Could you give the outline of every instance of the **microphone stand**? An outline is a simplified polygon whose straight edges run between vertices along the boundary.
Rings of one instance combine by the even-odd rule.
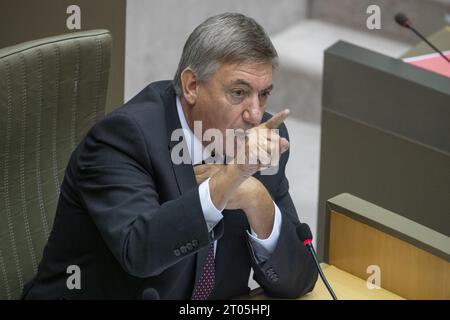
[[[315,250],[311,243],[308,243],[307,246],[312,255],[318,270],[320,276],[325,285],[333,299],[334,300],[338,300],[334,292],[328,282],[323,272],[317,259]]]

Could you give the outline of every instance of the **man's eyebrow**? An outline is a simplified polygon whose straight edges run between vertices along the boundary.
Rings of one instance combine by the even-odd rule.
[[[261,91],[264,92],[265,92],[273,90],[274,86],[272,83],[271,85],[266,88]]]
[[[252,89],[253,89],[251,85],[246,81],[241,79],[238,79],[232,82],[233,85],[243,85],[248,87]],[[270,91],[273,89],[274,85],[272,84],[266,88],[262,90],[261,91],[261,92],[265,92]]]
[[[250,88],[252,88],[252,87],[247,81],[240,79],[236,79],[238,80],[234,80],[232,83],[232,85],[242,85],[246,86]]]

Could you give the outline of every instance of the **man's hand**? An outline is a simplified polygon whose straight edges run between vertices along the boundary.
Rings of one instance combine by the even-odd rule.
[[[289,114],[289,110],[285,110],[274,115],[272,118],[256,127],[249,130],[244,146],[244,160],[236,158],[237,165],[227,165],[212,175],[209,183],[211,200],[216,208],[223,208],[227,206],[234,193],[239,187],[243,183],[256,172],[273,163],[273,160],[278,163],[280,155],[289,149],[289,144],[286,139],[280,138],[278,134],[269,134],[271,129],[277,129]],[[274,216],[274,208],[273,203],[266,189],[263,187],[260,189],[266,192],[258,193],[258,197],[252,195],[246,199],[257,204],[254,206],[245,208],[245,212],[251,227],[255,231],[259,238],[265,238],[269,236],[273,226]],[[257,153],[255,165],[250,161],[255,155]],[[257,139],[251,139],[256,133]],[[238,156],[243,152],[238,150]],[[261,154],[265,160],[260,158]]]
[[[194,172],[197,183],[198,184],[200,184],[209,178],[222,169],[226,165],[220,164],[203,164],[201,165],[195,165],[194,168]]]
[[[277,165],[282,154],[289,149],[289,143],[286,138],[281,138],[275,131],[288,116],[290,111],[287,109],[276,114],[269,120],[251,129],[247,130],[246,134],[245,143],[238,152],[235,163],[237,163],[239,168],[245,175],[250,176],[260,170],[268,167]]]
[[[226,204],[225,209],[233,210],[236,209],[241,209],[246,213],[249,223],[260,239],[264,239],[269,236],[273,227],[274,211],[274,207],[273,202],[269,193],[259,180],[251,176],[241,183],[233,193]],[[198,185],[214,175],[227,167],[236,165],[230,165],[226,166],[222,164],[206,164],[194,166],[194,171]]]
[[[229,199],[225,208],[230,210],[239,209],[246,209],[252,207],[257,203],[258,195],[261,194],[266,194],[264,186],[255,178],[251,176],[241,183],[238,188],[234,191]],[[194,166],[194,171],[196,179],[198,184],[200,184],[221,170],[226,166],[222,164],[204,164]]]

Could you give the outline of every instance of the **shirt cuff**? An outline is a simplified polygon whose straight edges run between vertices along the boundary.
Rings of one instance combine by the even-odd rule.
[[[203,182],[199,185],[199,196],[202,209],[203,213],[207,226],[209,232],[211,232],[215,226],[219,223],[223,216],[221,212],[223,210],[218,210],[213,203],[211,199],[210,194],[209,182],[210,178],[209,178]]]
[[[251,229],[251,233],[247,232],[249,236],[249,240],[252,247],[254,253],[259,263],[261,263],[269,259],[270,256],[274,251],[278,241],[281,230],[281,226],[282,216],[280,211],[278,207],[274,201],[275,212],[274,223],[272,231],[270,235],[267,239],[259,239],[253,229]]]

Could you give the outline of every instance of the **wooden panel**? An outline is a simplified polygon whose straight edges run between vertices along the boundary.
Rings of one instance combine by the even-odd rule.
[[[329,263],[362,279],[366,279],[371,275],[366,273],[368,265],[378,265],[381,272],[381,287],[408,299],[450,299],[450,263],[443,259],[392,236],[335,211],[331,211],[330,222]]]

